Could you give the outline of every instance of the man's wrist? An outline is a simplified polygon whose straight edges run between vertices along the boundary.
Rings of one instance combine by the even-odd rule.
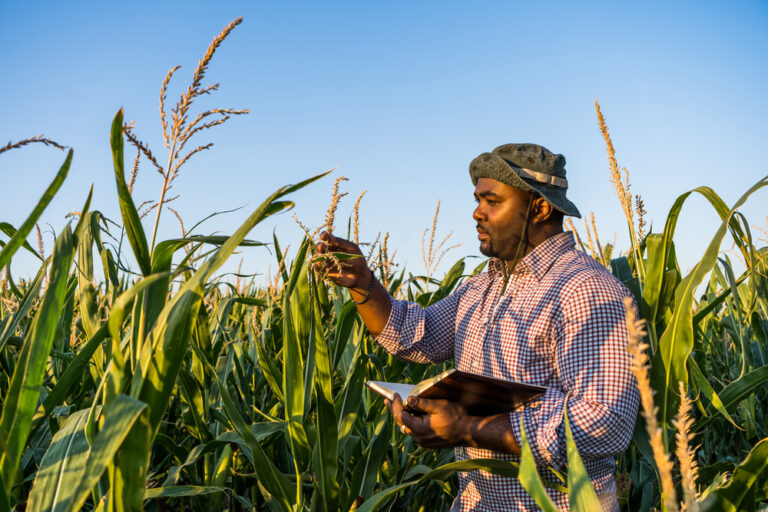
[[[482,418],[466,415],[460,423],[461,441],[461,445],[475,448],[479,448],[476,437],[477,431]]]
[[[459,423],[461,423],[460,432],[462,432],[462,445],[467,447],[489,449],[495,451],[507,453],[519,454],[519,447],[512,431],[507,412],[498,415],[485,417],[480,417],[468,416]]]
[[[360,294],[365,294],[366,290],[370,287],[370,283],[374,280],[374,276],[373,272],[367,265],[364,270],[360,274],[357,279],[352,289]]]
[[[368,269],[369,280],[365,288],[363,289],[358,285],[357,285],[350,289],[363,297],[362,300],[358,301],[352,298],[353,303],[357,305],[361,305],[368,301],[371,292],[375,284],[375,278],[374,274],[372,270]]]

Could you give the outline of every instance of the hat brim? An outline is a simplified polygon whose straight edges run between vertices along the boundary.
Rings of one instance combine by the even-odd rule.
[[[527,192],[538,193],[556,209],[566,215],[581,218],[579,210],[566,196],[566,189],[545,184],[523,178],[513,171],[510,164],[504,159],[492,153],[483,153],[472,161],[469,169],[472,182],[476,187],[479,178],[490,178]]]

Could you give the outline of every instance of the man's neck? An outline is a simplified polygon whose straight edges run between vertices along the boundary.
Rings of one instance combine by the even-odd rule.
[[[561,222],[557,224],[552,224],[540,225],[537,229],[531,226],[529,234],[530,250],[532,250],[539,245],[548,239],[565,231],[564,230]]]
[[[507,281],[510,275],[514,274],[518,264],[525,256],[529,254],[539,245],[548,239],[554,236],[564,232],[561,224],[559,225],[553,225],[543,226],[539,229],[530,231],[528,241],[521,240],[518,250],[516,250],[517,256],[507,260],[503,260],[503,265],[502,265],[505,282]]]

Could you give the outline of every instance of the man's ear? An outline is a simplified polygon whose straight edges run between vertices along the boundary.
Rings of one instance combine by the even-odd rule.
[[[554,212],[555,211],[552,205],[542,197],[538,196],[533,201],[531,213],[533,214],[533,220],[538,223],[543,223],[550,219]]]

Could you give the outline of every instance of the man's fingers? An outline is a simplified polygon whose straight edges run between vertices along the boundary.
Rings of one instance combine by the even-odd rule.
[[[322,254],[334,251],[334,245],[335,237],[334,237],[326,232],[322,232],[319,236],[320,241],[315,246],[318,253]]]
[[[337,284],[341,286],[348,287],[353,286],[356,281],[356,275],[345,272],[338,272],[333,269],[329,269],[327,266],[320,269],[324,272],[324,276],[327,277]]]
[[[319,236],[321,243],[329,247],[336,245],[339,239],[326,231],[323,231]]]
[[[412,397],[408,397],[408,407],[428,413],[434,413],[438,412],[442,409],[441,402],[446,402],[443,400],[433,400],[422,398]]]
[[[396,423],[399,427],[399,430],[404,434],[410,435],[415,426],[414,420],[416,420],[405,408],[399,394],[395,394],[394,401],[385,400],[385,403],[389,409]]]
[[[361,254],[359,247],[351,241],[341,238],[335,236],[326,232],[321,232],[320,237],[325,247],[323,252],[329,251],[330,252],[342,252],[352,254]]]
[[[389,402],[388,406],[392,415],[394,419],[398,425],[403,425],[403,419],[404,407],[401,399],[399,394],[395,394],[393,401]]]
[[[413,414],[409,413],[407,409],[404,409],[402,416],[402,422],[401,424],[407,427],[409,435],[412,432],[422,432],[425,428],[425,422],[427,421],[425,417],[415,416]]]

